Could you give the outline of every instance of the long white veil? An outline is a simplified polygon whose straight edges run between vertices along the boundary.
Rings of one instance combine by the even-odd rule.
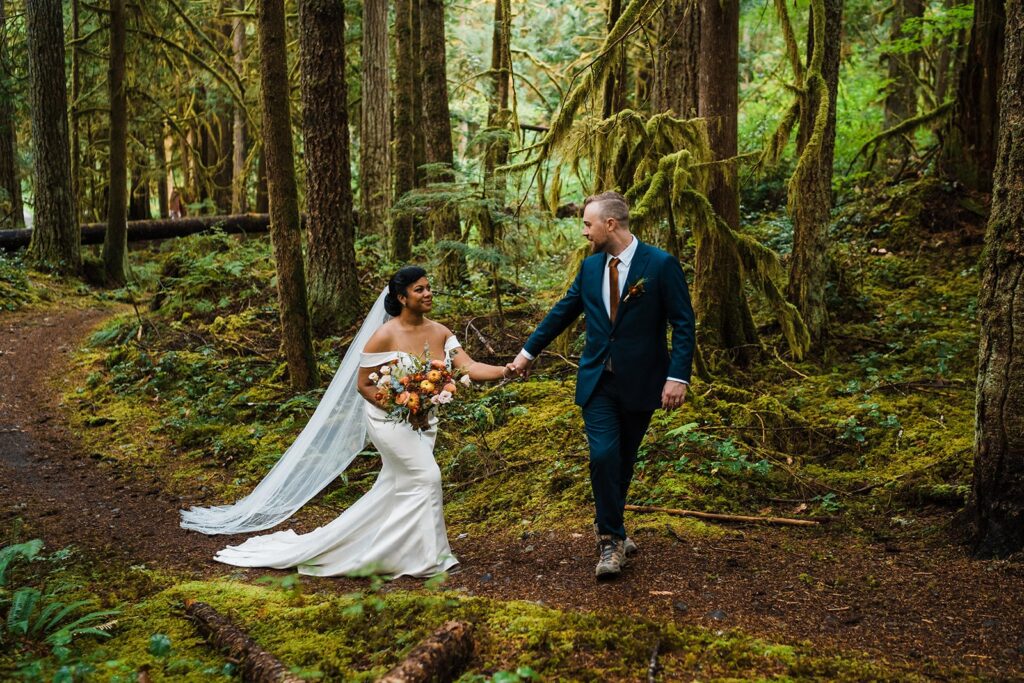
[[[209,534],[229,534],[262,530],[272,527],[289,517],[344,471],[365,446],[367,441],[363,399],[356,388],[361,352],[372,335],[388,318],[384,305],[386,288],[373,305],[345,355],[339,368],[306,426],[270,471],[249,495],[232,505],[202,508],[196,507],[181,511],[181,527]]]

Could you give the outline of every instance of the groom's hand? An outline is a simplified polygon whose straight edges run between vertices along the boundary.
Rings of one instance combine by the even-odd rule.
[[[526,358],[526,356],[520,353],[509,366],[515,371],[517,376],[523,379],[527,379],[529,377],[530,369],[532,365],[532,361]]]
[[[685,400],[688,385],[684,383],[671,380],[667,380],[662,393],[662,409],[670,411],[682,406]]]

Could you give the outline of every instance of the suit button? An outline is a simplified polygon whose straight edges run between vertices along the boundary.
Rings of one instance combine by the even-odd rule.
[[[614,335],[610,337],[610,341],[614,342],[616,339],[616,337]]]

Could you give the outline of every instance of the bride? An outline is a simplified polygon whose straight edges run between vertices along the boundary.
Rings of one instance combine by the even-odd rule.
[[[208,534],[227,534],[267,529],[283,521],[340,474],[364,447],[368,435],[381,455],[383,467],[372,489],[332,522],[304,535],[287,530],[251,538],[239,545],[225,547],[213,559],[242,567],[298,568],[299,573],[320,576],[379,574],[390,577],[405,575],[425,578],[447,570],[458,563],[450,548],[443,515],[440,471],[433,456],[438,419],[431,414],[427,430],[417,432],[408,422],[392,420],[375,400],[376,387],[369,375],[386,363],[402,363],[428,349],[436,359],[438,350],[443,350],[444,358],[475,381],[495,380],[513,376],[512,368],[473,362],[447,327],[426,317],[432,306],[432,293],[425,269],[410,265],[396,272],[372,308],[314,414],[297,439],[250,495],[233,505],[183,510],[181,526]]]

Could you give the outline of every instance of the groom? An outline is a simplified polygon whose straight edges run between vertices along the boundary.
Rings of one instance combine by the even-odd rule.
[[[585,259],[566,294],[551,310],[527,341],[513,364],[519,375],[526,375],[534,358],[583,313],[586,317],[586,343],[579,366],[575,400],[582,410],[590,452],[590,475],[596,507],[595,527],[598,537],[597,579],[616,577],[638,546],[627,536],[624,525],[624,507],[638,450],[655,409],[673,410],[683,404],[690,376],[696,330],[687,285],[678,260],[660,249],[640,242],[629,230],[629,205],[618,192],[606,192],[586,198],[583,215],[583,235],[591,243],[593,254]],[[672,330],[671,352],[666,345],[666,327]]]

